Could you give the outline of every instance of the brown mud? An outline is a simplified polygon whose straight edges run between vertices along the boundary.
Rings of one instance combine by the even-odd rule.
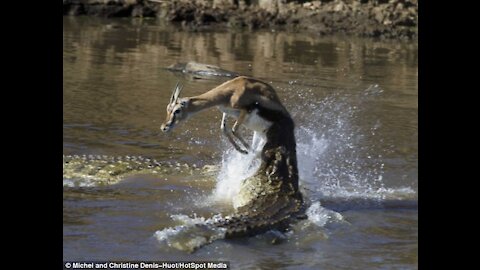
[[[405,39],[416,39],[418,34],[418,0],[339,0],[317,1],[259,0],[194,0],[190,1],[180,0],[63,0],[63,14],[72,16],[81,15],[86,15],[106,17],[154,17],[164,21],[179,24],[186,30],[193,31],[228,29],[261,29],[303,31],[307,30],[320,35],[343,34],[356,36]]]

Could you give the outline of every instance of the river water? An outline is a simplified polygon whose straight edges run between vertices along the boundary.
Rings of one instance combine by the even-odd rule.
[[[154,159],[160,162],[168,162],[170,167],[162,172],[145,170],[112,180],[88,175],[73,176],[64,170],[63,256],[65,260],[208,260],[229,261],[232,269],[416,269],[418,260],[418,175],[418,69],[417,65],[418,47],[416,42],[381,41],[341,37],[319,37],[311,34],[274,31],[248,32],[192,32],[160,24],[154,20],[63,17],[63,63],[64,155],[92,155],[99,160],[134,157]],[[161,133],[159,127],[165,117],[165,111],[171,92],[178,80],[184,85],[182,96],[193,96],[207,91],[223,82],[224,77],[197,80],[163,69],[174,63],[187,61],[206,63],[264,80],[274,87],[295,121],[301,187],[309,204],[308,219],[298,222],[273,245],[271,233],[249,238],[216,241],[190,254],[170,246],[169,239],[175,226],[187,223],[202,222],[202,218],[231,211],[231,199],[242,176],[248,174],[248,158],[236,153],[220,131],[221,112],[213,109],[198,114],[168,134]],[[251,137],[248,131],[243,131],[247,138]]]

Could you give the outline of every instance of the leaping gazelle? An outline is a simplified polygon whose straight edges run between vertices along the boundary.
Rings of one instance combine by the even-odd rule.
[[[249,145],[239,134],[239,127],[242,125],[251,130],[262,133],[266,131],[272,124],[277,115],[290,115],[280,101],[273,87],[266,83],[250,77],[240,76],[224,83],[201,95],[190,97],[179,98],[182,87],[178,82],[167,106],[167,114],[165,122],[161,126],[161,131],[167,132],[180,122],[187,119],[194,114],[205,109],[216,106],[223,114],[221,124],[221,129],[238,152],[246,155],[250,149]],[[227,116],[233,116],[236,120],[231,130],[226,127]],[[245,148],[245,150],[240,147],[235,141],[233,136],[235,136]]]

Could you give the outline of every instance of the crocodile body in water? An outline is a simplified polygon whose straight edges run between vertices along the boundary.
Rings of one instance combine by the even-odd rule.
[[[167,241],[169,245],[179,249],[191,252],[206,244],[218,239],[251,236],[271,230],[285,231],[296,219],[304,217],[304,208],[302,195],[299,191],[298,182],[298,174],[293,120],[288,116],[260,108],[259,114],[274,122],[264,134],[265,143],[260,153],[261,164],[255,175],[244,180],[239,193],[234,200],[238,206],[234,213],[229,216],[214,219],[210,222],[178,226],[175,230],[182,231],[175,237],[170,237]],[[196,175],[205,169],[176,163],[164,162],[142,157],[116,157],[92,155],[63,155],[63,179],[69,179],[82,178],[85,186],[92,184],[98,185],[113,184],[131,175],[158,173],[162,175],[185,173]]]
[[[295,136],[294,131],[294,123],[288,112],[268,109],[253,103],[251,110],[256,110],[258,115],[272,123],[264,132],[263,137],[265,143],[259,154],[261,161],[259,169],[253,176],[243,180],[239,193],[234,199],[236,207],[235,212],[230,216],[213,218],[205,222],[178,226],[173,229],[169,228],[156,233],[157,238],[161,241],[165,240],[169,246],[191,252],[204,245],[223,238],[232,238],[257,235],[272,230],[283,232],[287,230],[294,221],[306,218],[304,213],[305,207],[302,195],[298,185],[298,173]],[[176,231],[173,235],[171,230]]]
[[[197,174],[202,171],[207,172],[212,171],[213,166],[205,166],[201,168],[194,165],[182,164],[176,162],[162,161],[158,161],[154,159],[140,156],[118,156],[94,155],[63,155],[63,172],[64,186],[74,187],[78,186],[82,187],[93,186],[102,186],[115,184],[131,176],[141,175],[145,174],[150,175],[169,175],[173,174],[190,175]]]
[[[190,61],[191,62],[173,64],[167,67],[166,69],[173,72],[178,72],[182,74],[186,77],[190,79],[208,79],[216,77],[222,77],[233,78],[239,76],[239,74],[235,72],[226,70],[214,65],[207,64]]]
[[[174,228],[167,228],[155,234],[159,240],[166,240],[169,246],[191,252],[206,244],[218,239],[251,236],[273,230],[284,231],[288,229],[290,225],[298,219],[305,218],[304,211],[305,207],[301,192],[299,191],[296,146],[294,131],[294,122],[288,112],[268,109],[258,104],[252,104],[250,110],[256,110],[258,115],[272,123],[262,134],[265,143],[259,154],[261,161],[259,169],[253,176],[243,180],[239,193],[235,198],[237,208],[234,213],[229,216],[209,219],[208,222],[203,222],[187,225],[181,225]],[[136,158],[106,160],[99,158],[73,158],[69,156],[64,157],[64,178],[100,175],[109,178],[119,177],[123,174],[140,173],[145,170],[164,170],[168,173],[174,173],[174,171],[168,171],[171,166],[153,160],[141,161]],[[88,172],[81,174],[75,174],[76,171]],[[176,233],[165,234],[165,230]],[[110,166],[113,162],[119,166]]]
[[[294,122],[290,117],[276,112],[260,108],[259,114],[274,123],[265,133],[266,142],[261,151],[261,165],[255,175],[243,181],[238,200],[242,200],[233,217],[217,221],[213,224],[219,227],[226,228],[225,237],[230,238],[240,236],[250,236],[275,229],[282,231],[286,230],[292,221],[303,216],[303,199],[298,186],[298,174],[295,139],[294,134]]]

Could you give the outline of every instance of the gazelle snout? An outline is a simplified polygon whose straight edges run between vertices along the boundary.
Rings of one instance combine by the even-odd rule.
[[[163,132],[168,132],[172,126],[172,123],[171,122],[167,122],[167,123],[162,124],[160,128]]]

